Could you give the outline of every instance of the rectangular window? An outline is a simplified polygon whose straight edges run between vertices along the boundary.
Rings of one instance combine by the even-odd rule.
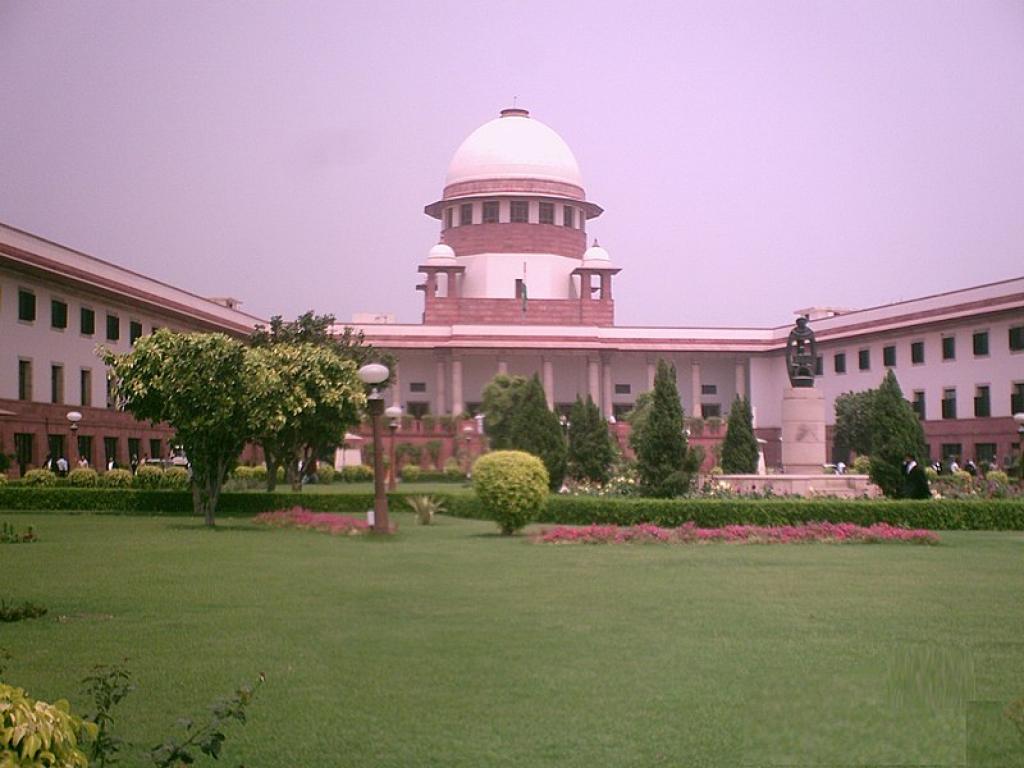
[[[419,419],[430,413],[430,404],[427,402],[422,402],[410,401],[406,403],[406,413],[415,419]]]
[[[68,310],[67,303],[55,299],[51,301],[51,327],[57,329],[63,329],[67,328]]]
[[[141,322],[135,321],[130,321],[129,330],[129,340],[131,345],[134,345],[138,338],[142,337],[143,331],[143,327]]]
[[[93,465],[93,440],[92,436],[79,435],[77,440],[78,454],[80,458],[84,458],[89,465]]]
[[[977,385],[974,400],[974,416],[977,418],[987,418],[991,416],[990,389],[989,385]]]
[[[844,374],[846,371],[846,358],[845,353],[836,353],[834,356],[834,372],[837,374]]]
[[[141,447],[141,439],[137,438],[128,438],[128,450],[130,461],[133,465],[137,465],[140,459]]]
[[[30,360],[18,360],[18,399],[24,401],[32,401],[32,364]]]
[[[993,465],[996,455],[996,443],[975,443],[975,458],[978,463],[984,462],[990,465]]]
[[[612,408],[614,418],[618,421],[622,421],[626,415],[634,408],[635,403],[631,402],[629,403],[613,403]],[[571,411],[571,405],[569,407]]]
[[[614,391],[616,395],[627,395],[631,394],[631,384],[614,384]]]
[[[815,376],[823,376],[824,364],[823,359],[823,355],[817,355],[815,363]]]
[[[1008,343],[1010,351],[1024,351],[1024,326],[1010,327],[1008,333]]]
[[[116,467],[117,463],[117,459],[118,437],[103,437],[104,447],[104,467],[108,469]]]
[[[925,399],[925,391],[919,391],[914,391],[913,396],[912,407],[919,419],[925,420],[926,416]]]
[[[942,419],[957,419],[956,394],[956,388],[947,388],[943,390],[942,409]]]
[[[82,307],[80,311],[80,331],[82,335],[92,336],[95,332],[95,314],[94,310],[88,308]]]
[[[711,384],[701,384],[701,395],[717,395],[717,385]]]
[[[427,390],[427,386],[425,382],[410,382],[410,392],[417,393],[425,393]]]
[[[717,403],[712,404],[708,403],[701,404],[701,414],[702,418],[721,418],[721,405]]]
[[[527,290],[525,284],[524,280],[521,278],[515,278],[514,298],[519,299],[524,299]]]
[[[538,208],[538,219],[540,224],[554,224],[554,205],[551,203],[540,202]]]
[[[445,227],[450,229],[453,225],[454,209],[450,207],[445,209]]]
[[[892,345],[883,347],[883,365],[886,367],[896,367],[896,347]]]
[[[32,292],[24,289],[19,289],[18,294],[18,317],[19,321],[28,322],[34,322],[36,318],[36,297]]]
[[[66,457],[65,442],[65,436],[61,434],[52,434],[47,436],[48,451],[55,462],[60,457]]]
[[[56,404],[60,404],[64,402],[64,367],[61,365],[51,365],[51,398],[50,402]]]
[[[90,369],[80,369],[80,404],[85,407],[91,406],[92,402],[91,393],[92,395],[92,381]]]
[[[516,223],[526,223],[528,220],[528,203],[525,201],[511,201],[510,208],[510,221]]]
[[[575,228],[575,223],[574,208],[570,206],[563,206],[563,226],[570,228]]]
[[[989,353],[989,337],[987,331],[973,333],[972,338],[973,353],[975,357],[982,356],[987,356]]]
[[[114,408],[115,404],[113,390],[113,381],[109,373],[106,379],[106,408]]]
[[[497,223],[499,219],[499,205],[497,201],[485,201],[483,204],[483,223]]]
[[[459,210],[459,226],[465,226],[473,224],[473,207],[472,203],[465,203],[460,205]]]
[[[1024,383],[1020,382],[1014,382],[1011,387],[1011,413],[1014,414],[1024,412]]]
[[[947,463],[950,461],[955,459],[959,461],[962,454],[962,443],[943,443],[940,448],[941,452],[941,460]]]
[[[923,341],[911,342],[911,360],[912,364],[923,364],[925,361],[925,350]]]
[[[30,433],[15,433],[14,437],[15,451],[15,459],[19,466],[19,471],[22,476],[29,466],[33,464],[34,456],[34,434]]]
[[[108,313],[106,317],[106,337],[108,341],[118,341],[120,337],[120,326],[118,316],[113,314]]]
[[[870,350],[866,349],[858,350],[858,364],[859,370],[870,370]]]
[[[955,337],[951,336],[942,337],[942,360],[955,360]]]
[[[149,441],[149,454],[151,458],[156,459],[162,457],[162,442],[160,439],[152,438]]]

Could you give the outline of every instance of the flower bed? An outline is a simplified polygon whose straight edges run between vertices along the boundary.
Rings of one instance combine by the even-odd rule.
[[[366,521],[348,515],[329,513],[321,513],[300,507],[295,507],[290,509],[262,513],[253,518],[254,523],[271,527],[286,528],[297,528],[325,532],[334,535],[359,535],[368,531],[369,527]]]
[[[596,525],[581,527],[559,527],[543,531],[534,538],[541,543],[574,543],[597,544],[634,543],[668,543],[687,544],[713,542],[752,544],[801,543],[815,542],[836,543],[877,543],[894,542],[924,544],[936,544],[940,541],[937,535],[927,530],[902,528],[880,523],[867,527],[846,523],[817,522],[800,525],[770,527],[749,525],[732,525],[716,528],[700,528],[690,521],[677,528],[663,528],[648,523],[630,526]]]

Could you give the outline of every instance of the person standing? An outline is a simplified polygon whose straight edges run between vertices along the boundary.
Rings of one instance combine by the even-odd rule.
[[[928,481],[923,469],[912,455],[906,454],[903,465],[903,497],[913,499],[926,499],[931,497]]]

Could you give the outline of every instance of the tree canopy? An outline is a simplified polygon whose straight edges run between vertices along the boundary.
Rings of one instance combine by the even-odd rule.
[[[925,452],[923,428],[910,403],[904,399],[894,372],[890,369],[871,399],[870,418],[871,449],[869,474],[872,481],[882,489],[886,496],[901,498],[904,491],[904,480],[902,470],[903,461],[908,455],[916,459],[922,458]]]
[[[689,490],[693,474],[697,471],[697,453],[689,451],[684,431],[684,415],[677,388],[675,367],[659,358],[653,392],[641,415],[632,421],[631,444],[636,454],[641,491],[647,496],[670,497],[684,494]]]
[[[585,402],[578,396],[569,415],[567,469],[570,477],[577,480],[587,480],[602,484],[608,481],[616,452],[607,424],[593,400],[588,396]]]
[[[721,455],[721,467],[726,474],[754,474],[757,470],[759,451],[757,440],[753,430],[752,413],[748,399],[737,396],[734,400],[729,412],[726,434],[722,444]]]
[[[864,456],[872,454],[872,440],[873,436],[872,421],[873,400],[877,390],[871,389],[859,392],[850,392],[839,395],[835,401],[835,426],[833,432],[834,460],[849,463],[851,452]]]

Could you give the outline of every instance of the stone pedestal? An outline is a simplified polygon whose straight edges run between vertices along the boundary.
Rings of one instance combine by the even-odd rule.
[[[825,419],[824,394],[814,387],[803,388],[787,387],[784,391],[782,406],[782,461],[785,474],[800,474],[820,475],[826,462]]]

